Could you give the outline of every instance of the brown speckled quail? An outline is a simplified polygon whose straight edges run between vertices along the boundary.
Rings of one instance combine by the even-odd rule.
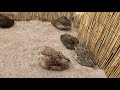
[[[63,55],[60,51],[55,51],[53,48],[45,46],[42,52],[40,53],[43,55],[42,60],[41,64],[40,62],[41,67],[48,70],[61,71],[69,68],[70,60]]]
[[[60,36],[61,41],[67,49],[75,50],[75,48],[79,42],[79,40],[75,37],[69,34],[64,34]]]
[[[71,28],[71,22],[67,17],[63,16],[59,18],[57,18],[57,19],[52,21],[52,23],[51,21],[52,25],[61,30],[70,30]]]
[[[14,24],[14,20],[10,19],[6,16],[2,14],[0,14],[0,27],[3,28],[9,28],[13,26]]]
[[[86,46],[82,44],[78,44],[76,48],[75,46],[75,53],[77,54],[77,58],[76,61],[80,64],[84,66],[93,67],[93,68],[97,68],[96,62],[94,56],[94,55],[87,46]]]

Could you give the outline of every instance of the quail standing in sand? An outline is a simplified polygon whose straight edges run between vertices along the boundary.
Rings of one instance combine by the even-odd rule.
[[[80,64],[84,66],[92,67],[96,68],[97,67],[96,62],[94,56],[94,55],[90,50],[88,47],[83,44],[78,44],[76,48],[75,46],[75,53],[77,54],[77,58],[76,61]]]
[[[42,68],[49,70],[60,71],[64,70],[69,68],[70,60],[63,55],[60,51],[55,51],[53,48],[45,46],[42,52],[40,53],[44,56],[40,59],[42,60],[40,64]]]
[[[79,40],[75,37],[69,34],[64,34],[60,36],[60,39],[64,46],[68,49],[75,50],[75,48],[79,42]]]
[[[57,18],[57,19],[52,21],[52,23],[51,21],[52,25],[61,30],[70,30],[71,28],[71,22],[67,17],[63,16],[59,18]]]
[[[0,27],[3,28],[9,28],[13,26],[14,24],[14,20],[13,20],[2,14],[0,14]]]

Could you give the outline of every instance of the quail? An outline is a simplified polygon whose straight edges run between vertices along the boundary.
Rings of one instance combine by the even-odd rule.
[[[69,34],[64,34],[60,36],[60,39],[63,44],[66,48],[71,50],[75,50],[75,48],[79,42],[79,40],[75,37]]]
[[[6,16],[2,14],[0,14],[0,27],[3,28],[9,28],[13,26],[14,24],[14,20],[10,19]]]
[[[61,71],[69,68],[70,60],[66,57],[59,51],[57,51],[50,47],[45,46],[42,52],[40,53],[44,56],[41,58],[42,60],[41,64],[40,62],[41,67],[48,70]]]
[[[67,17],[63,16],[61,17],[56,19],[51,22],[52,24],[52,25],[61,30],[70,30],[71,28],[71,22]]]
[[[84,66],[92,67],[96,68],[97,66],[95,59],[95,57],[93,53],[92,53],[88,47],[82,44],[78,44],[76,48],[75,46],[75,53],[77,54],[77,58],[76,61],[80,64]]]

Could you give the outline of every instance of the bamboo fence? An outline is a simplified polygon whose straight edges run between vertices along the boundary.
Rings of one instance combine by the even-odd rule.
[[[100,68],[104,69],[106,73],[109,78],[120,78],[120,13],[118,12],[0,12],[0,13],[4,14],[8,16],[12,19],[17,20],[35,20],[50,21],[62,16],[66,16],[74,22],[74,26],[79,28],[79,36],[78,36],[81,42],[86,44],[90,46],[92,52],[95,54],[97,62]]]
[[[76,23],[79,22],[78,24],[79,28],[79,37],[81,42],[87,44],[85,45],[89,45],[91,47],[91,51],[95,54],[99,67],[105,70],[108,77],[111,78],[120,78],[120,13],[118,12],[83,12],[85,13],[81,15],[81,17],[80,18],[78,13],[79,20],[78,18],[76,22]],[[77,14],[76,17],[77,19]]]
[[[73,12],[0,12],[0,14],[3,14],[7,16],[12,19],[16,20],[17,21],[23,21],[36,20],[49,21],[50,21],[62,16],[66,16],[70,19],[72,19],[73,15]]]

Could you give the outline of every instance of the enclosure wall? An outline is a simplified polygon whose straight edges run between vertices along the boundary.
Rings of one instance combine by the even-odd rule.
[[[50,21],[57,18],[57,17],[66,16],[70,19],[73,19],[74,16],[74,25],[77,27],[79,27],[79,37],[81,42],[85,43],[91,47],[91,51],[95,54],[98,64],[101,67],[99,68],[105,69],[106,73],[107,73],[108,77],[120,77],[120,13],[118,12],[75,12],[77,13],[69,12],[0,12],[1,13],[6,15],[15,20],[35,20]]]
[[[120,78],[120,13],[118,12],[86,12],[84,13],[74,13],[77,15],[75,15],[77,26],[79,26],[79,35],[80,41],[91,47],[91,50],[95,55],[97,59],[98,65],[101,67],[99,68],[105,69],[106,73],[108,76],[109,77],[116,77]]]
[[[73,12],[0,12],[0,14],[3,14],[8,16],[8,17],[17,21],[22,21],[26,20],[24,21],[31,20],[39,20],[46,21],[50,21],[62,16],[66,16],[70,19],[72,19],[73,15]]]

